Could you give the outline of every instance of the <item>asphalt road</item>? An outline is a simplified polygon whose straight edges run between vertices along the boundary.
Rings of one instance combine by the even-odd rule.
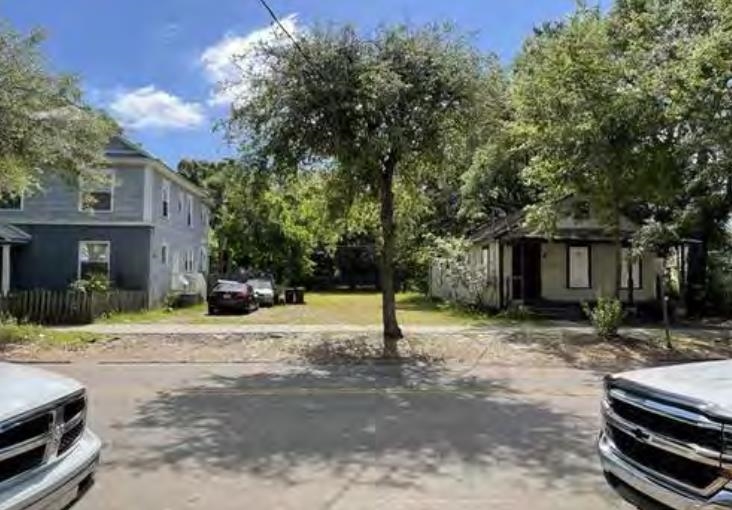
[[[349,510],[387,508],[391,510],[470,509],[626,509],[604,484],[595,454],[601,374],[567,368],[539,369],[498,366],[301,366],[266,364],[167,365],[55,365],[48,368],[77,377],[91,390],[91,424],[104,440],[103,460],[96,485],[74,510],[172,510],[195,509],[239,510],[243,508]]]

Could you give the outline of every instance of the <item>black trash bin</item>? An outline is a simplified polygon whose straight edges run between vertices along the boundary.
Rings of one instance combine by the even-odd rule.
[[[295,289],[293,288],[289,288],[285,289],[285,303],[288,304],[294,304],[295,302]]]
[[[295,304],[304,304],[305,302],[304,295],[305,297],[305,288],[301,287],[299,287],[295,289]]]

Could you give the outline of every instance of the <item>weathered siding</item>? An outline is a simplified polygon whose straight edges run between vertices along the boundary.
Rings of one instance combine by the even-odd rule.
[[[208,225],[204,223],[201,212],[205,205],[200,198],[192,194],[171,180],[167,179],[161,174],[150,169],[147,178],[152,190],[150,194],[152,201],[150,209],[151,221],[154,226],[151,242],[150,261],[150,303],[160,303],[171,290],[174,276],[174,263],[177,257],[179,263],[178,274],[184,273],[185,252],[192,248],[194,255],[194,272],[201,272],[201,248],[205,247],[208,254]],[[164,181],[168,181],[170,186],[170,199],[169,214],[167,218],[163,216],[162,191]],[[193,204],[192,226],[187,225],[187,195],[192,196]],[[166,264],[162,264],[161,253],[163,244],[168,245],[168,260]],[[181,209],[177,206],[181,197]]]
[[[71,182],[54,173],[47,173],[42,180],[41,185],[42,189],[23,198],[23,211],[0,210],[0,222],[19,224],[24,223],[64,224],[77,223],[138,222],[143,221],[144,171],[144,161],[137,166],[123,165],[114,165],[115,179],[113,198],[113,210],[109,212],[79,211],[79,190],[76,182]]]
[[[615,287],[615,250],[613,245],[609,243],[591,243],[591,289],[575,289],[567,288],[567,244],[558,242],[556,243],[546,243],[542,245],[542,257],[541,278],[542,298],[553,301],[577,302],[594,300],[601,296],[613,296]],[[658,272],[658,260],[652,253],[646,253],[642,260],[642,289],[634,289],[634,301],[649,301],[655,299],[656,279]],[[621,290],[621,299],[627,300],[628,290]]]
[[[474,246],[470,252],[470,263],[476,266],[482,266],[485,271],[484,290],[482,294],[482,302],[485,306],[497,308],[499,304],[499,264],[498,242],[492,242],[482,246]],[[430,268],[429,283],[430,295],[442,299],[468,304],[476,304],[477,298],[472,292],[459,281],[453,281],[450,277],[450,272],[446,266],[448,262],[443,260],[435,259],[432,263]]]
[[[146,288],[149,274],[149,263],[148,258],[151,232],[150,227],[57,225],[39,225],[17,223],[18,226],[33,236],[32,241],[26,245],[14,247],[11,252],[11,286],[15,289],[26,289],[43,288],[53,290],[66,289],[78,276],[78,253],[80,241],[110,241],[110,278],[116,287],[127,290],[141,290]]]

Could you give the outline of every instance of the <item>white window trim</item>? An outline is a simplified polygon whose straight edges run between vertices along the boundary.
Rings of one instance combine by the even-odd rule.
[[[81,279],[81,267],[82,263],[81,258],[81,248],[82,244],[101,244],[106,245],[107,249],[108,256],[107,267],[107,279],[111,278],[110,277],[111,271],[111,242],[102,240],[79,240],[77,248],[77,279]]]
[[[20,212],[24,211],[24,195],[22,192],[20,195],[20,204],[19,208],[4,208],[0,207],[0,212]]]
[[[86,213],[105,213],[114,212],[116,179],[116,169],[112,168],[104,169],[103,170],[111,175],[110,184],[110,209],[93,209],[84,207],[83,198],[85,191],[83,188],[83,184],[81,175],[78,180],[78,211]]]
[[[161,190],[161,216],[166,219],[170,219],[171,207],[171,188],[170,181],[163,180]],[[167,209],[165,208],[164,203],[167,203]]]
[[[184,251],[184,273],[191,273],[195,272],[195,248],[190,248]]]
[[[206,246],[201,246],[199,250],[199,271],[202,273],[206,273],[208,270],[208,254]]]
[[[173,273],[178,274],[180,273],[180,252],[176,251],[172,253],[172,269]]]
[[[169,265],[170,259],[170,248],[168,244],[169,243],[164,242],[162,243],[161,244],[160,250],[161,260],[161,264],[167,267]],[[163,248],[165,251],[165,260],[163,260]]]
[[[193,197],[191,194],[187,194],[186,211],[186,223],[190,228],[194,228],[194,212]],[[188,221],[190,217],[190,222]]]
[[[177,211],[178,213],[182,213],[184,208],[184,203],[183,205],[184,199],[184,192],[181,190],[179,190],[177,196]]]

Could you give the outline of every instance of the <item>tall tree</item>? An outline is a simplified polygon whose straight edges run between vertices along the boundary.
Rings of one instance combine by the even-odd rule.
[[[308,31],[295,45],[273,44],[260,47],[258,57],[264,71],[243,78],[249,81],[248,96],[234,104],[228,124],[229,137],[239,141],[244,152],[253,150],[269,156],[272,170],[290,172],[317,162],[342,185],[338,200],[349,201],[356,197],[371,196],[379,201],[380,247],[384,357],[398,356],[397,343],[402,336],[396,315],[394,277],[397,231],[395,220],[394,181],[399,178],[418,181],[423,164],[442,160],[449,131],[462,128],[470,122],[475,95],[481,72],[481,59],[464,41],[450,30],[434,27],[415,29],[400,27],[379,30],[370,39],[347,27]]]
[[[616,245],[615,293],[618,298],[621,284],[622,215],[639,201],[644,201],[653,188],[649,183],[666,178],[651,161],[645,146],[655,132],[660,108],[657,101],[643,90],[633,61],[616,47],[600,10],[581,7],[565,23],[544,28],[527,41],[516,63],[512,92],[516,115],[513,132],[525,145],[532,157],[523,174],[528,184],[540,190],[539,201],[532,207],[528,219],[545,230],[551,230],[560,204],[568,196],[590,204],[594,214],[606,225]]]
[[[646,140],[656,168],[672,177],[650,203],[652,217],[683,237],[694,237],[701,240],[699,255],[690,272],[691,279],[705,284],[706,252],[726,243],[726,230],[732,208],[732,124],[728,120],[732,115],[732,0],[619,0],[611,11],[608,19],[610,35],[616,46],[635,67],[637,80],[662,109],[653,135]],[[704,296],[697,292],[691,292],[689,305],[700,304]]]
[[[116,124],[103,114],[93,110],[82,103],[80,90],[75,79],[67,75],[52,73],[47,69],[39,47],[43,39],[42,31],[33,31],[28,36],[18,33],[0,20],[0,194],[18,195],[38,187],[43,172],[58,172],[67,177],[76,175],[84,169],[103,164],[104,149],[110,138],[117,130]]]

